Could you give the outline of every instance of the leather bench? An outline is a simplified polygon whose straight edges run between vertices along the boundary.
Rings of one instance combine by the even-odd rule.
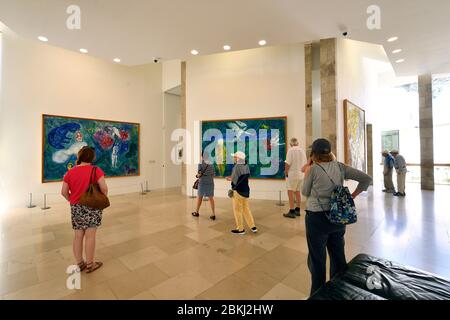
[[[394,262],[364,254],[360,254],[353,259],[348,265],[348,269],[343,273],[333,279],[309,298],[309,300],[450,300],[450,280],[445,279],[436,275],[414,268],[398,264]]]

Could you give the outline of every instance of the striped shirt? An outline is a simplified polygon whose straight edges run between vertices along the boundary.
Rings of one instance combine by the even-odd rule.
[[[407,168],[405,158],[402,156],[401,155],[397,155],[395,158],[394,162],[394,166],[398,174],[399,173],[405,173],[407,172]]]

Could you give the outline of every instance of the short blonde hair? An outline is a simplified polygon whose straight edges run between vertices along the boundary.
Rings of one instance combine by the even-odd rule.
[[[295,138],[291,138],[290,141],[290,145],[293,146],[298,146],[299,144],[299,143],[298,139],[294,137]]]

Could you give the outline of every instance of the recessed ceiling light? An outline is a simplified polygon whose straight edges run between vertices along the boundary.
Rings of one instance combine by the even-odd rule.
[[[87,52],[88,54],[88,50],[83,48],[82,47],[79,51],[82,53],[86,54]]]
[[[391,52],[394,54],[396,54],[402,52],[402,49],[397,49]]]
[[[191,50],[191,54],[193,55],[197,55],[200,53],[198,51],[194,49],[195,50]]]
[[[38,39],[43,42],[48,42],[48,38],[44,36],[39,36]]]
[[[394,42],[398,40],[398,37],[392,37],[387,40],[389,42]]]
[[[226,52],[227,51],[231,50],[231,46],[229,45],[224,45],[223,48]]]
[[[118,63],[122,62],[121,61],[121,59],[117,58],[116,58],[112,60],[115,62]]]
[[[395,62],[397,63],[401,63],[405,62],[405,59],[400,59]]]
[[[265,40],[261,40],[257,43],[261,46],[263,46],[267,44],[267,41]]]

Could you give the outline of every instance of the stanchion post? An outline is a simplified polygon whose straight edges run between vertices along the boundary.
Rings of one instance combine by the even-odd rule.
[[[285,206],[285,205],[282,201],[282,192],[280,189],[279,194],[279,203],[278,201],[277,206]]]
[[[145,192],[151,192],[151,190],[149,188],[148,180],[146,180],[146,187]]]
[[[35,208],[36,206],[37,205],[33,205],[32,193],[30,193],[29,196],[29,206],[28,204],[27,208]]]
[[[144,191],[144,187],[142,182],[141,185],[141,195],[146,195],[146,192]]]
[[[40,209],[45,210],[47,210],[51,208],[52,207],[47,206],[47,195],[48,194],[44,193],[44,198],[43,207]]]
[[[191,194],[190,198],[193,199],[197,197],[194,195],[194,188],[191,189]]]

